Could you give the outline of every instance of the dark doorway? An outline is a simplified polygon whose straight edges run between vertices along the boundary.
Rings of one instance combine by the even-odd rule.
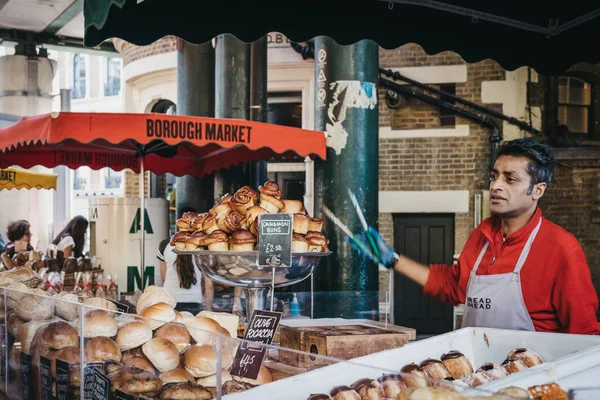
[[[454,242],[454,214],[395,214],[394,219],[394,247],[398,252],[426,265],[433,263],[444,263],[450,266],[453,262]],[[453,331],[453,307],[432,297],[423,295],[422,287],[411,281],[400,274],[394,274],[394,324],[409,327],[416,329],[418,334],[435,335]]]

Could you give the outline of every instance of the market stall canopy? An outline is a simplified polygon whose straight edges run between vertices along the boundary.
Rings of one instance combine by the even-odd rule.
[[[205,43],[220,34],[230,33],[247,42],[253,41],[270,32],[281,32],[294,42],[303,42],[320,35],[329,36],[341,44],[350,44],[363,39],[371,39],[386,49],[396,48],[407,43],[418,43],[429,54],[450,50],[459,54],[469,63],[491,58],[509,70],[528,65],[541,73],[558,75],[577,62],[596,63],[600,61],[600,47],[595,39],[600,36],[600,7],[597,1],[579,0],[480,1],[464,0],[429,1],[417,0],[366,0],[351,2],[340,0],[326,0],[251,1],[241,0],[195,2],[187,0],[84,0],[85,45],[94,46],[110,38],[117,37],[138,45],[147,45],[167,35],[174,35],[192,43]]]
[[[189,175],[200,176],[228,167],[253,160],[285,157],[289,159],[295,156],[326,157],[325,134],[320,132],[242,120],[176,116],[161,114],[64,113],[59,113],[23,118],[13,125],[0,130],[0,168],[15,165],[27,168],[37,165],[48,167],[63,165],[72,168],[87,166],[93,169],[108,167],[114,170],[130,169],[139,173],[144,159],[144,169],[158,174],[171,173],[177,176]]]
[[[56,189],[57,181],[57,175],[41,173],[20,169],[9,168],[7,169],[0,169],[0,190],[5,189],[11,190],[12,189],[33,189],[31,188],[40,189]]]

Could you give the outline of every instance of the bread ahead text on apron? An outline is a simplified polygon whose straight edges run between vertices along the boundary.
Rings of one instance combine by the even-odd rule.
[[[534,326],[525,304],[521,287],[520,272],[527,258],[533,242],[541,226],[542,217],[538,223],[531,233],[523,249],[513,272],[500,274],[486,275],[477,275],[477,270],[489,244],[487,240],[483,247],[470,274],[466,292],[466,301],[462,327],[484,327],[515,330],[535,331]]]

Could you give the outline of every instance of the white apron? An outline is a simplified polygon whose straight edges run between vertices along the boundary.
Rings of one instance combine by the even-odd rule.
[[[527,258],[533,242],[540,228],[542,221],[541,216],[539,222],[531,233],[524,247],[513,272],[501,274],[485,275],[477,275],[477,270],[489,244],[487,240],[483,247],[470,274],[466,292],[466,301],[462,327],[484,327],[514,330],[535,331],[534,326],[524,302],[520,279],[520,272]]]

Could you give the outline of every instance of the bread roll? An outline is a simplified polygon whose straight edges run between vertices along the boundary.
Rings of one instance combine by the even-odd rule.
[[[191,338],[188,330],[185,325],[174,323],[168,323],[159,328],[155,333],[155,338],[161,338],[166,339],[170,341],[175,345],[181,355],[191,346]]]
[[[181,368],[176,368],[169,371],[164,372],[159,375],[159,377],[164,384],[171,383],[176,383],[195,382],[195,380],[185,369]]]
[[[157,303],[145,308],[139,315],[147,319],[145,321],[152,331],[162,326],[166,323],[171,322],[175,319],[175,313],[174,308],[163,302]]]
[[[189,333],[196,342],[198,344],[215,344],[217,335],[223,333],[223,329],[219,323],[212,319],[200,316],[188,321],[185,323]],[[224,330],[228,333],[228,331]]]
[[[140,297],[137,303],[136,308],[138,315],[147,307],[157,303],[166,303],[174,309],[177,303],[176,298],[165,289],[161,287],[155,285],[151,285],[146,288],[143,293]]]
[[[180,311],[174,310],[175,314],[175,318],[172,322],[179,323],[183,324],[183,316]]]
[[[13,313],[11,314],[10,314],[7,320],[7,326],[8,334],[14,337],[17,337],[18,332],[25,323],[25,322],[14,313]]]
[[[292,240],[292,252],[296,253],[296,252],[300,253],[307,252],[309,243],[308,242],[305,238],[303,234],[293,233]]]
[[[117,312],[118,310],[116,306],[113,302],[108,300],[104,298],[96,297],[92,297],[94,298],[89,298],[85,300],[84,301],[84,305],[85,307],[89,307],[97,308]],[[86,308],[85,311],[89,310]]]
[[[140,369],[135,367],[127,366],[124,367],[111,378],[111,385],[115,390],[117,389],[130,394],[135,395],[147,393],[152,393],[158,391],[162,385],[162,381],[152,373]]]
[[[115,340],[121,351],[129,350],[142,345],[146,342],[152,339],[152,331],[146,323],[138,321],[134,321],[125,324],[119,329]]]
[[[323,222],[323,220],[321,219],[310,217],[309,220],[308,231],[321,232],[322,232]]]
[[[80,346],[68,346],[56,351],[53,355],[53,361],[51,365],[51,371],[54,378],[56,375],[56,360],[60,360],[72,364],[80,363],[81,359],[80,358]]]
[[[28,321],[49,319],[53,316],[55,303],[53,299],[48,296],[48,293],[40,289],[31,289],[29,294],[22,297],[14,306],[14,310],[17,315],[24,320]]]
[[[16,282],[8,285],[6,293],[7,299],[7,304],[9,309],[14,309],[15,305],[25,296],[29,293],[29,288],[24,284],[20,282]]]
[[[105,310],[94,310],[86,312],[84,319],[84,338],[92,338],[98,336],[114,337],[117,333],[118,327],[115,319],[113,313]]]
[[[179,363],[179,352],[176,346],[169,340],[162,338],[154,338],[143,344],[142,349],[145,355],[159,372],[165,372],[173,369],[177,367]]]
[[[196,378],[205,377],[215,374],[217,366],[217,356],[215,347],[211,345],[193,345],[184,355],[184,366],[186,371]],[[233,362],[233,359],[228,352],[221,352],[222,356],[222,368],[226,369],[230,368]]]
[[[89,340],[85,346],[85,356],[87,362],[102,362],[111,360],[117,362],[121,361],[122,354],[117,344],[110,337],[98,336]]]
[[[22,283],[29,288],[34,288],[38,286],[41,282],[40,276],[36,272],[31,269],[27,267],[20,266],[4,272],[0,273],[0,287],[5,287],[13,283]]]
[[[56,300],[55,305],[55,315],[68,321],[72,321],[78,318],[81,306],[78,301],[77,295],[70,293],[66,292],[62,292],[54,296]]]
[[[213,398],[213,394],[205,388],[201,386],[197,386],[189,382],[184,383],[173,383],[165,385],[161,390],[159,394],[159,400],[209,400]]]
[[[225,251],[229,250],[229,244],[228,237],[226,233],[220,230],[215,230],[202,241],[201,244],[203,246],[207,246],[209,250],[216,251]]]
[[[309,223],[309,219],[305,214],[298,214],[298,213],[293,215],[293,232],[296,233],[303,235],[307,235]]]
[[[77,330],[67,323],[63,321],[56,321],[58,322],[53,322],[47,325],[44,330],[41,338],[44,345],[51,349],[57,350],[70,346],[79,346],[80,338]]]
[[[270,372],[265,366],[261,364],[258,375],[256,379],[240,378],[238,380],[254,385],[261,385],[266,384],[272,382],[272,376]]]
[[[26,323],[21,326],[16,336],[16,341],[21,343],[21,350],[25,353],[30,354],[30,347],[32,343],[34,337],[38,330],[39,329],[45,327],[53,321],[45,320],[47,321],[31,321]]]
[[[239,316],[235,314],[220,312],[206,311],[202,311],[196,316],[209,318],[215,321],[222,327],[226,329],[231,337],[236,338],[239,325]]]
[[[246,230],[239,229],[233,232],[229,239],[229,246],[231,251],[252,251],[256,242],[256,239],[253,234]]]
[[[130,366],[155,374],[156,370],[154,366],[151,362],[146,356],[142,354],[142,356],[131,356],[127,357],[124,355],[122,359],[122,363],[126,366]]]
[[[180,312],[180,313],[182,317],[182,323],[183,323],[187,325],[187,323],[194,320],[195,317],[191,312],[185,311]]]
[[[196,381],[197,384],[205,387],[210,388],[216,387],[217,383],[217,373],[204,377],[198,378]],[[233,378],[227,370],[222,369],[221,374],[221,382],[222,384],[233,379]]]
[[[224,395],[228,394],[245,392],[246,391],[251,389],[255,387],[255,386],[248,383],[242,382],[236,380],[232,380],[224,383],[222,388],[222,392]]]

